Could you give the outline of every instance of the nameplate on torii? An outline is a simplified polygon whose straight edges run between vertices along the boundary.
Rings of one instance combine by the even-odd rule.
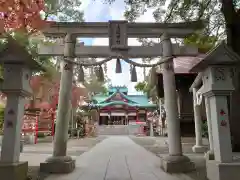
[[[110,49],[114,51],[121,50],[128,50],[128,43],[127,28],[128,22],[126,21],[109,21],[109,45]]]

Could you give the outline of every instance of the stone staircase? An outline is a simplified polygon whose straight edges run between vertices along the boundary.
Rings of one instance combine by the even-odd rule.
[[[138,128],[137,126],[125,125],[102,125],[97,127],[97,134],[100,135],[134,135],[138,133]]]

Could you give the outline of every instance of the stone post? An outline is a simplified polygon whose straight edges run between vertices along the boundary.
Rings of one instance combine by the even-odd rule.
[[[31,69],[35,69],[39,68],[38,64],[34,61],[31,55],[26,51],[24,47],[20,46],[14,39],[9,38],[6,47],[0,54],[0,60],[3,65],[4,69],[3,77],[4,77],[3,85],[1,89],[2,92],[7,95],[7,102],[4,115],[4,133],[1,150],[0,171],[0,179],[23,180],[27,179],[28,166],[28,162],[19,162],[20,152],[20,147],[21,133],[24,114],[25,97],[29,97],[33,94],[29,82],[32,74]]]
[[[192,147],[193,152],[198,153],[202,153],[206,151],[206,148],[203,146],[202,141],[202,124],[201,111],[201,107],[198,103],[197,105],[197,92],[196,88],[193,88],[193,107],[194,113],[195,129],[195,133],[196,143],[193,147],[193,149]]]
[[[150,127],[150,137],[153,137],[154,135],[153,127],[153,123],[152,119],[149,123]]]
[[[210,148],[206,155],[207,160],[208,159],[212,159],[213,161],[214,157],[213,141],[212,130],[211,115],[210,103],[209,105],[209,99],[206,97],[204,98],[205,102],[206,113],[207,121],[208,131],[209,147]]]
[[[232,156],[231,139],[229,123],[228,111],[227,100],[227,95],[230,95],[230,92],[225,94],[226,93],[218,92],[209,92],[204,95],[209,98],[209,101],[211,109],[210,113],[213,118],[211,119],[212,127],[212,132],[214,136],[215,136],[213,141],[214,151],[214,157],[216,161],[225,163],[233,161],[232,160]]]
[[[162,125],[162,100],[163,99],[159,98],[159,113],[158,126],[158,134],[161,135],[162,127],[163,123]]]
[[[68,156],[66,156],[67,149],[68,133],[69,122],[70,120],[69,113],[70,105],[69,101],[71,98],[72,87],[73,71],[73,64],[67,60],[73,61],[75,54],[75,50],[76,38],[71,35],[72,34],[67,34],[65,38],[65,42],[64,55],[65,60],[63,68],[61,75],[60,87],[57,116],[55,134],[53,152],[53,156],[47,159],[45,163],[40,163],[40,170],[44,172],[55,173],[69,173],[73,171],[75,167],[75,160]]]
[[[175,77],[173,59],[162,65],[162,70],[164,89],[164,98],[166,114],[166,119],[168,127],[168,139],[169,151],[169,155],[161,158],[162,160],[161,166],[164,171],[171,173],[175,173],[184,172],[188,171],[193,170],[193,165],[187,157],[182,155],[181,137],[180,130],[180,121],[178,117],[177,98],[176,90]],[[172,57],[173,55],[172,48],[172,44],[170,38],[164,33],[161,37],[162,46],[163,50],[163,57]]]
[[[232,161],[232,154],[231,139],[229,122],[228,105],[227,98],[234,89],[230,76],[230,72],[229,67],[214,66],[210,66],[204,71],[203,78],[204,89],[203,94],[207,101],[206,106],[207,113],[210,118],[209,123],[209,130],[212,135],[213,139],[213,145],[212,149],[214,150],[214,159],[219,162],[226,163]],[[211,134],[210,137],[211,139]]]
[[[22,121],[24,114],[24,106],[26,102],[24,96],[22,96],[19,92],[13,93],[8,93],[7,91],[7,102],[4,115],[4,135],[2,144],[1,159],[1,163],[19,163],[20,147],[21,133],[22,125]]]

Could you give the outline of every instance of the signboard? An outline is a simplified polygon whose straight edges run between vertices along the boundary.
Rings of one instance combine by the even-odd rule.
[[[100,116],[109,116],[109,113],[100,113]]]
[[[111,116],[125,116],[125,112],[113,112],[112,111]]]
[[[111,50],[127,50],[128,48],[128,44],[127,27],[127,21],[110,21],[109,24],[109,45]]]
[[[128,113],[128,116],[136,116],[136,113],[134,112],[130,112],[132,113]]]

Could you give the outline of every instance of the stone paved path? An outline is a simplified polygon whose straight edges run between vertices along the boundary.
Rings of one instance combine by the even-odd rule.
[[[160,162],[159,158],[154,155],[146,150],[142,147],[134,143],[129,137],[125,136],[112,136],[104,140],[89,151],[76,158],[76,169],[73,173],[65,175],[52,175],[47,178],[47,180],[181,180],[176,176],[170,175],[164,172],[160,168]]]

